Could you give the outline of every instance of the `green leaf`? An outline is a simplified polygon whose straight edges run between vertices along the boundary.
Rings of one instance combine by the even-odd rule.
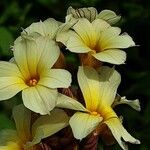
[[[8,31],[8,29],[4,27],[0,27],[0,55],[5,55],[6,56],[10,55],[10,51],[11,53],[10,48],[10,47],[13,42],[13,38],[12,34]]]

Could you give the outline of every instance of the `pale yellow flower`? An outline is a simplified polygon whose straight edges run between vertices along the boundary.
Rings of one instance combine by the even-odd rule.
[[[12,97],[18,93],[18,92],[22,91],[22,97],[24,105],[31,110],[38,113],[43,114],[48,114],[55,106],[57,98],[57,88],[66,88],[70,86],[71,80],[71,74],[67,71],[63,69],[52,69],[52,67],[57,60],[60,54],[59,48],[55,42],[46,37],[41,36],[34,38],[34,36],[24,36],[21,41],[14,45],[14,57],[15,63],[0,61],[0,100],[6,100]]]
[[[62,42],[66,47],[66,48],[72,52],[82,54],[87,54],[98,60],[102,62],[106,62],[114,64],[122,64],[125,62],[126,58],[126,54],[125,52],[121,50],[132,46],[135,46],[135,44],[131,37],[126,33],[120,34],[121,33],[121,29],[117,27],[113,27],[105,21],[101,19],[98,19],[94,20],[91,24],[86,18],[82,18],[78,20],[78,21],[73,27],[73,31],[71,30],[67,31],[69,32],[64,32],[59,35],[58,35],[56,40]]]
[[[80,67],[78,73],[78,82],[82,92],[84,99],[85,103],[85,107],[77,101],[70,98],[66,96],[60,95],[58,100],[57,107],[70,108],[70,109],[79,110],[79,111],[74,114],[71,118],[70,121],[70,125],[72,129],[75,138],[80,139],[80,140],[84,138],[97,128],[98,126],[107,125],[108,127],[111,131],[114,137],[122,148],[125,150],[127,149],[125,142],[130,142],[131,143],[136,144],[140,144],[140,141],[131,136],[122,125],[117,115],[114,111],[112,107],[113,102],[114,102],[118,86],[119,86],[121,79],[120,74],[112,68],[106,67],[101,67],[98,71],[98,72],[94,69],[90,67]],[[131,101],[126,101],[127,104]],[[125,141],[124,143],[123,140]]]
[[[91,23],[92,22],[96,19],[102,19],[106,21],[107,22],[112,25],[113,24],[117,23],[121,18],[121,16],[117,15],[116,14],[114,11],[108,10],[104,10],[99,13],[97,11],[94,7],[90,7],[84,8],[75,9],[70,6],[67,11],[67,15],[71,15],[70,14],[74,17],[73,18],[77,19],[84,18],[88,19]]]
[[[60,130],[68,126],[69,117],[67,115],[63,110],[59,109],[54,109],[51,113],[51,115],[47,115],[39,117],[37,120],[36,119],[32,125],[31,122],[31,111],[30,111],[27,109],[21,104],[22,105],[15,106],[15,108],[13,110],[13,117],[15,121],[16,126],[16,130],[11,129],[3,130],[0,137],[0,150],[38,150],[39,145],[36,145],[41,142],[41,140],[54,134]]]

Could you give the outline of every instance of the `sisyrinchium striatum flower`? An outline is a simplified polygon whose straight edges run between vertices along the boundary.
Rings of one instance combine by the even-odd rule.
[[[126,59],[126,53],[122,50],[120,49],[124,49],[130,47],[135,46],[135,44],[131,37],[126,33],[121,34],[121,29],[117,27],[113,27],[105,21],[101,19],[97,19],[92,22],[90,22],[85,18],[80,18],[76,24],[72,27],[74,29],[62,33],[58,35],[56,40],[62,42],[66,47],[66,48],[72,52],[80,54],[84,58],[82,62],[84,64],[90,66],[91,61],[91,59],[95,59],[101,62],[106,62],[119,65],[124,63]]]
[[[120,75],[114,68],[110,68],[105,66],[101,67],[97,72],[95,69],[85,66],[87,67],[79,67],[78,76],[78,82],[82,92],[84,99],[85,103],[85,107],[77,101],[70,98],[66,96],[60,95],[57,103],[57,107],[70,108],[68,109],[80,110],[74,114],[71,118],[69,122],[73,132],[75,138],[80,139],[80,140],[84,138],[91,133],[98,127],[105,125],[109,128],[112,133],[114,137],[122,148],[125,150],[127,149],[127,145],[124,143],[129,142],[135,144],[140,144],[140,141],[131,136],[126,130],[123,126],[117,115],[113,109],[113,104],[115,100],[116,95],[118,86],[119,86],[121,79]],[[123,99],[119,101],[125,101],[127,102],[125,103],[130,105],[130,101]],[[136,100],[135,104],[140,109],[138,100]],[[135,105],[133,102],[131,106]]]
[[[16,130],[14,129],[6,129],[1,132],[0,137],[0,150],[41,150],[39,149],[40,145],[39,144],[41,141],[43,139],[54,134],[60,130],[68,126],[69,117],[67,115],[63,110],[59,109],[54,109],[51,113],[51,115],[47,115],[41,116],[34,121],[32,125],[31,120],[31,111],[26,108],[21,104],[22,105],[15,106],[13,110],[13,117],[15,121],[16,126]]]
[[[67,71],[63,69],[52,69],[52,67],[57,60],[60,54],[59,47],[55,43],[55,42],[46,37],[38,36],[35,34],[23,36],[21,40],[16,44],[14,46],[14,62],[12,63],[10,62],[0,61],[0,100],[6,100],[12,97],[18,93],[18,92],[22,91],[22,97],[24,105],[31,110],[38,113],[43,114],[49,114],[51,110],[55,107],[56,102],[58,93],[56,88],[66,88],[70,86],[71,80],[71,74]]]

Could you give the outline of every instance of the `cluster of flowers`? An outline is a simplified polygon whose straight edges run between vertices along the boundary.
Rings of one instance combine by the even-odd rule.
[[[103,66],[104,62],[116,65],[123,64],[126,59],[126,53],[120,49],[129,48],[127,47],[135,46],[135,44],[131,37],[126,33],[121,34],[121,28],[112,26],[120,20],[120,16],[117,16],[113,11],[107,10],[102,10],[99,14],[95,8],[81,8],[76,10],[70,7],[68,9],[65,23],[59,22],[52,18],[32,24],[27,28],[22,31],[21,36],[16,39],[13,46],[13,53],[14,57],[8,62],[0,61],[0,100],[6,100],[14,96],[19,92],[22,91],[22,96],[23,104],[16,106],[13,110],[13,116],[16,126],[16,130],[5,130],[1,133],[0,150],[37,150],[39,147],[42,139],[49,137],[64,128],[70,125],[75,138],[81,140],[92,133],[99,134],[104,130],[109,129],[112,135],[123,149],[126,150],[127,146],[124,142],[129,142],[135,144],[140,144],[140,141],[131,136],[122,125],[122,121],[117,115],[113,109],[117,104],[127,104],[139,111],[140,107],[138,100],[128,100],[124,97],[119,96],[117,93],[117,89],[121,81],[121,77],[114,67]],[[65,58],[60,50],[63,45],[70,51],[78,54],[79,56],[81,66],[79,66],[77,75],[78,83],[84,99],[84,104],[80,103],[80,100],[74,95],[70,97],[64,94],[57,89],[66,89],[70,87],[71,81],[71,76],[70,72],[66,70],[66,66],[64,62]],[[73,110],[76,112],[71,116],[64,111],[67,109]],[[33,113],[39,113],[38,117],[31,118]]]

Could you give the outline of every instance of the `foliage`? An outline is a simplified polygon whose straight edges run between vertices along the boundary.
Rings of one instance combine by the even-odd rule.
[[[140,145],[131,145],[130,149],[144,150],[148,150],[150,145],[149,141],[150,139],[150,126],[149,128],[150,121],[149,117],[150,111],[150,70],[149,72],[150,64],[149,58],[150,54],[150,38],[147,38],[150,33],[149,27],[150,25],[150,6],[148,0],[143,1],[141,0],[121,0],[123,1],[116,0],[112,1],[96,0],[68,0],[70,1],[64,0],[65,1],[57,0],[45,0],[27,1],[12,0],[14,1],[6,0],[1,0],[0,3],[0,43],[0,59],[5,60],[10,59],[12,55],[10,49],[12,42],[15,38],[19,36],[21,28],[25,28],[33,22],[46,19],[50,17],[54,17],[62,22],[66,12],[66,10],[70,5],[77,8],[82,7],[91,6],[96,7],[99,11],[103,9],[108,9],[113,10],[119,14],[121,14],[123,17],[119,25],[122,27],[123,31],[127,31],[134,39],[137,45],[137,47],[127,50],[127,61],[125,65],[119,66],[117,68],[122,75],[122,83],[119,89],[119,92],[122,96],[125,95],[130,99],[135,98],[139,98],[141,103],[142,109],[141,113],[136,113],[128,107],[124,108],[117,109],[118,113],[126,115],[126,120],[129,124],[126,127],[132,135],[134,135],[140,139],[142,144]],[[9,121],[9,120],[12,107],[16,102],[14,98],[13,103],[8,107],[5,102],[1,102],[0,107],[0,129],[5,128],[9,126],[13,126]],[[73,55],[69,55],[67,60],[71,63],[75,61]],[[134,131],[130,130],[135,127]],[[115,149],[119,149],[118,147],[114,148]],[[126,114],[123,112],[127,112]]]

